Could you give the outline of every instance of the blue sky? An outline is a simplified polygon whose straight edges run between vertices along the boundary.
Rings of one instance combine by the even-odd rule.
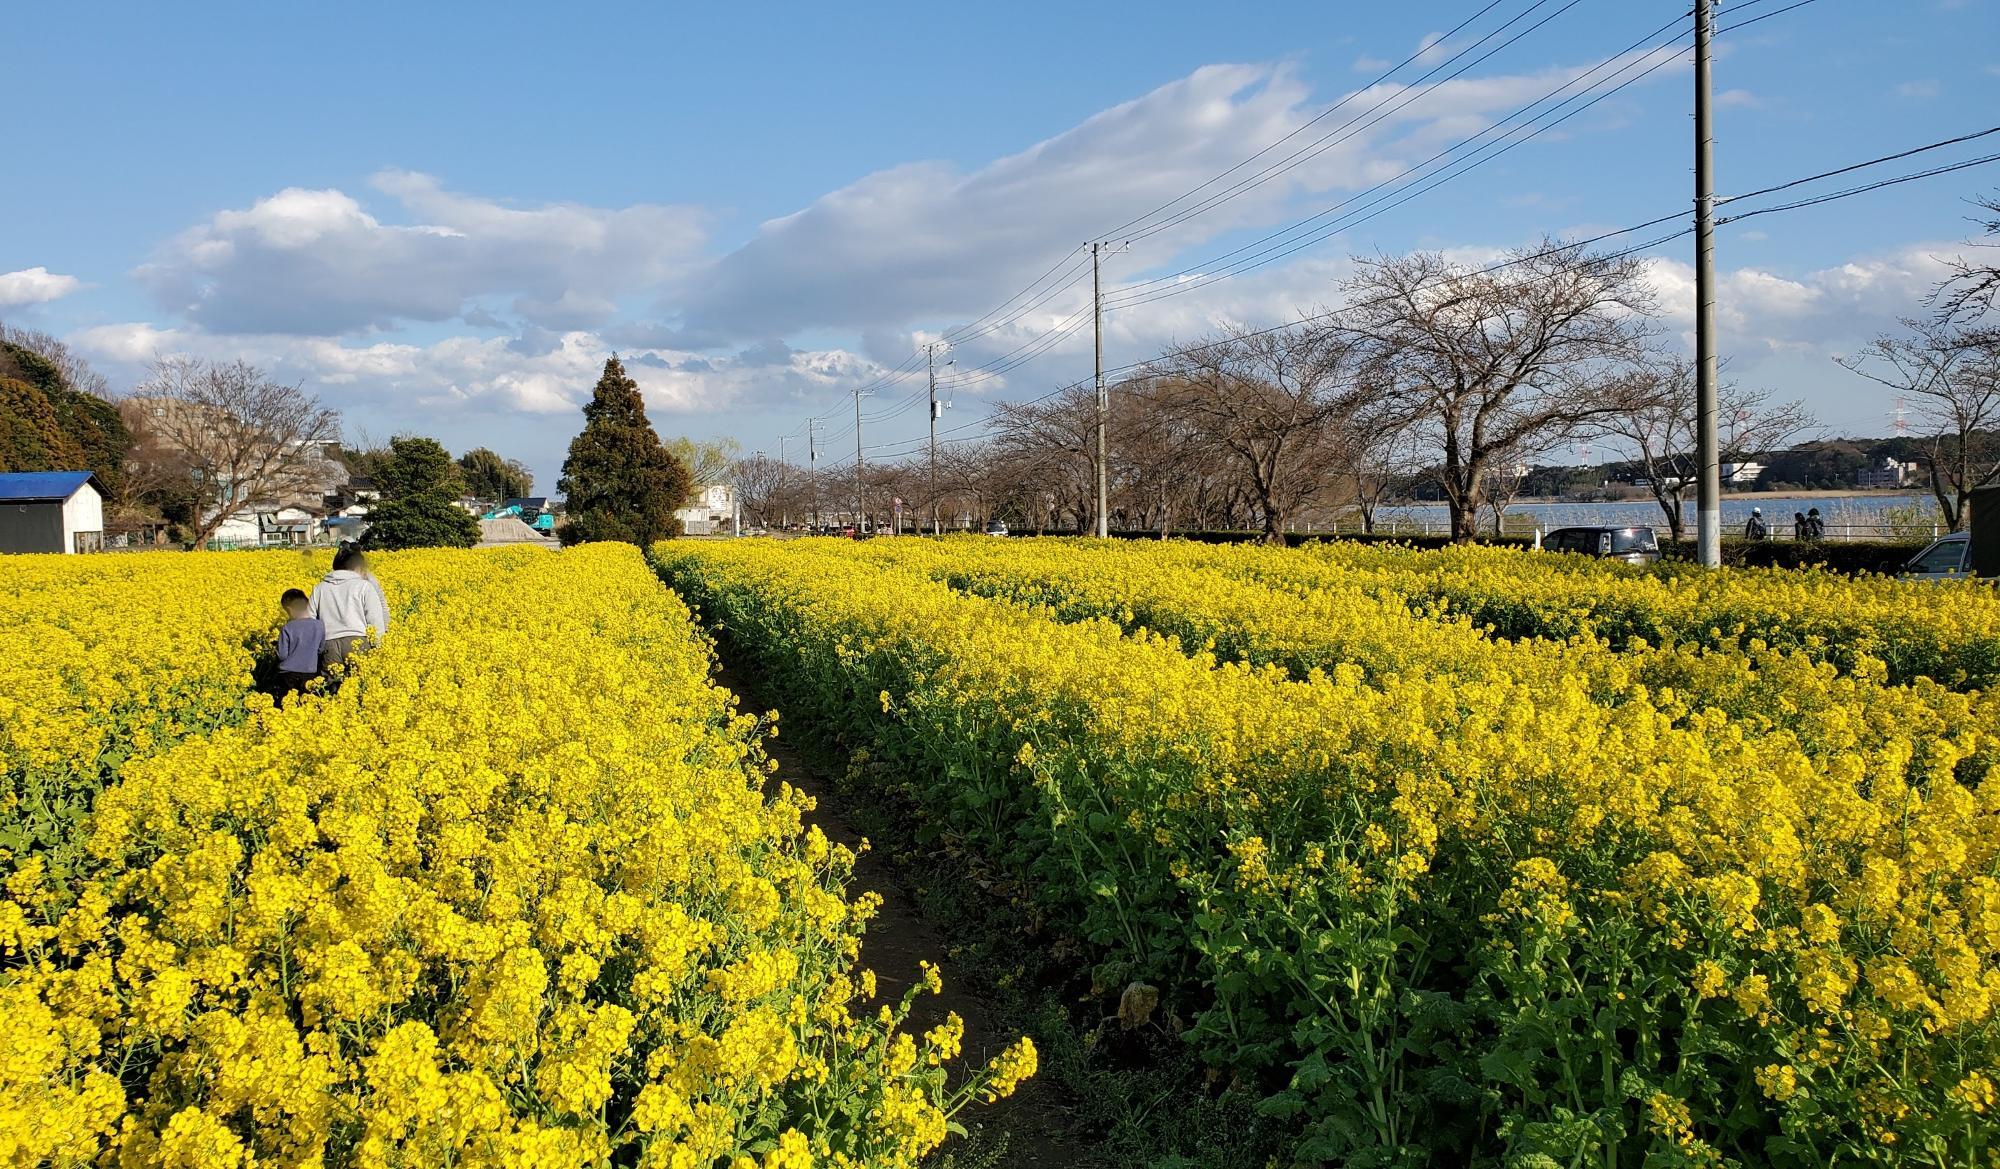
[[[991,310],[1084,241],[1168,201],[1275,141],[1485,7],[1484,0],[1426,4],[873,6],[42,4],[12,13],[9,137],[10,181],[0,185],[0,318],[64,335],[125,386],[159,353],[247,358],[321,395],[360,437],[416,431],[525,458],[549,488],[604,354],[626,353],[663,434],[728,435],[770,451],[817,413],[835,450],[852,450],[850,388],[883,377],[923,342]],[[1452,182],[1270,265],[1110,315],[1106,361],[1128,362],[1229,323],[1265,324],[1336,303],[1350,253],[1439,247],[1478,260],[1551,234],[1588,234],[1685,208],[1689,195],[1689,70],[1676,59],[1570,121]],[[1719,189],[1743,191],[2000,122],[2000,0],[1818,0],[1723,36],[1716,67]],[[1218,207],[1144,239],[1106,265],[1108,286],[1190,269],[1399,172],[1619,53],[1684,10],[1669,0],[1506,0],[1242,175],[1391,98],[1395,115]],[[1966,197],[2000,186],[2000,164],[1724,229],[1724,346],[1736,377],[1809,402],[1830,432],[1881,433],[1889,404],[1830,360],[1906,313],[1968,232]],[[948,427],[965,427],[999,397],[1030,397],[1089,373],[1086,328],[1029,362],[955,387]],[[1084,284],[957,348],[948,382],[1044,335],[1083,304]],[[867,405],[872,458],[922,433],[923,409],[896,411],[918,381],[887,384]],[[1652,272],[1672,334],[1686,324],[1688,242],[1660,248]],[[1480,51],[1549,19],[1435,91],[1397,90],[1511,19]],[[1724,28],[1791,2],[1725,4]],[[1595,77],[1623,77],[1665,54],[1619,59]],[[1925,157],[1938,163],[1994,151],[1990,140]]]

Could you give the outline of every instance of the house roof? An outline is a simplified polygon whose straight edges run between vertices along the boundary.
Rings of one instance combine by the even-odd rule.
[[[88,482],[102,495],[103,487],[91,471],[53,471],[0,473],[0,502],[20,503],[66,501]]]
[[[547,501],[546,497],[517,497],[507,499],[501,504],[501,508],[518,505],[525,510],[546,510]]]

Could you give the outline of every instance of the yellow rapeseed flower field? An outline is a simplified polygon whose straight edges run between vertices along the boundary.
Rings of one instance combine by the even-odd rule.
[[[1106,993],[1143,977],[1190,1023],[1185,1037],[1289,1130],[1302,1163],[1984,1165],[1997,1154],[1994,1083],[2000,1074],[2000,724],[1990,696],[2000,605],[1985,591],[1805,573],[1636,571],[1571,558],[1473,550],[1322,549],[1307,551],[978,539],[660,545],[653,552],[664,576],[779,681],[790,716],[824,721],[867,743],[871,776],[1016,871],[1095,956]]]
[[[8,851],[0,915],[0,1163],[12,1165],[644,1165],[746,1169],[912,1165],[944,1140],[952,1113],[975,1099],[1005,1095],[1036,1066],[1025,1040],[961,1085],[946,1082],[962,1033],[955,1018],[917,1037],[900,1029],[910,1003],[868,1004],[873,982],[855,963],[874,898],[845,894],[854,856],[801,823],[810,803],[787,786],[767,795],[759,725],[708,679],[709,651],[686,611],[628,546],[563,551],[410,552],[377,561],[399,621],[341,688],[276,706],[246,690],[253,655],[275,622],[276,589],[311,577],[293,556],[221,554],[0,565],[8,625],[70,631],[45,669],[9,662],[48,710],[9,708],[9,765],[24,774],[95,767],[108,783],[76,832],[82,860],[59,872],[35,843]],[[198,681],[151,691],[145,675],[186,668]],[[178,590],[144,588],[149,569]]]

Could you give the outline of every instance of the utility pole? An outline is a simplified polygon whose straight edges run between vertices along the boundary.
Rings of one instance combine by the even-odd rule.
[[[1698,466],[1698,506],[1697,551],[1700,565],[1717,568],[1721,563],[1720,477],[1718,431],[1718,362],[1715,331],[1715,270],[1713,207],[1713,147],[1710,104],[1712,12],[1714,0],[1694,0],[1695,47],[1694,94],[1695,144],[1696,322]]]
[[[940,413],[937,393],[935,356],[940,342],[933,341],[925,346],[929,387],[929,492],[930,498],[933,536],[940,534],[937,481],[937,423]]]
[[[808,419],[809,460],[809,487],[811,499],[811,522],[815,532],[820,526],[820,516],[817,474],[816,419]]]
[[[861,389],[858,384],[854,390],[856,445],[855,470],[855,531],[857,536],[861,534],[863,521],[863,457],[862,434]]]
[[[1108,406],[1103,370],[1102,303],[1099,262],[1102,245],[1098,242],[1091,242],[1093,280],[1094,367],[1095,373],[1097,481],[1096,491],[1097,535],[1101,538],[1108,537],[1108,483],[1106,425]]]

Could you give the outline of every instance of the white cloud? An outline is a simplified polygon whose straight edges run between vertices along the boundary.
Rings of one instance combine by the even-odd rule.
[[[46,303],[70,294],[82,288],[84,283],[75,276],[52,273],[43,265],[0,274],[0,309]]]
[[[872,174],[790,215],[763,224],[753,239],[690,280],[672,306],[696,338],[783,335],[810,328],[898,328],[984,312],[1062,261],[1061,252],[1108,229],[1111,239],[1161,205],[1180,207],[1218,196],[1332,131],[1340,131],[1324,151],[1175,227],[1137,240],[1130,263],[1155,269],[1177,265],[1183,253],[1231,229],[1268,226],[1325,204],[1325,193],[1358,189],[1396,176],[1446,143],[1476,132],[1511,110],[1588,70],[1589,66],[1455,79],[1399,107],[1410,88],[1386,83],[1349,95],[1343,112],[1180,205],[1169,202],[1245,160],[1248,144],[1275,143],[1324,110],[1283,66],[1217,65],[1091,117],[1071,130],[968,173],[938,162],[913,163]],[[1342,130],[1350,116],[1364,125]]]
[[[1792,276],[1750,267],[1723,271],[1717,295],[1719,330],[1734,347],[1778,352],[1803,351],[1830,354],[1893,326],[1899,318],[1920,310],[1923,297],[1947,271],[1938,257],[1952,255],[1954,244],[1913,244],[1882,254],[1864,256],[1830,267]],[[1662,315],[1670,325],[1691,337],[1695,302],[1692,266],[1682,261],[1655,257],[1648,261],[1648,274],[1660,296]]]
[[[1352,69],[1357,72],[1378,73],[1390,67],[1394,63],[1388,60],[1364,55],[1355,59],[1352,64]]]
[[[563,203],[520,208],[449,191],[432,176],[391,169],[375,175],[370,184],[416,222],[385,223],[345,191],[287,188],[244,209],[226,210],[175,238],[135,274],[169,310],[210,331],[335,336],[460,317],[476,297],[514,296],[514,310],[531,323],[556,328],[592,326],[613,316],[618,296],[658,288],[681,274],[704,242],[705,215],[692,208],[643,204],[612,210]]]
[[[183,354],[229,360],[240,357],[285,380],[298,380],[336,407],[362,413],[387,406],[466,413],[574,414],[581,409],[613,344],[594,331],[531,331],[514,338],[458,335],[422,344],[402,341],[347,343],[337,339],[280,334],[235,335],[162,328],[141,321],[83,328],[68,339],[91,356],[120,367],[134,381],[155,358]],[[711,412],[865,380],[883,372],[875,362],[842,350],[797,350],[770,344],[727,357],[659,347],[625,348],[621,354],[654,411],[670,414]]]
[[[1894,90],[1896,96],[1907,99],[1920,100],[1936,99],[1940,93],[1940,83],[1934,79],[1920,79],[1903,82],[1897,85]]]
[[[1762,99],[1747,89],[1736,88],[1723,91],[1715,96],[1715,104],[1721,108],[1760,108],[1763,104]]]

